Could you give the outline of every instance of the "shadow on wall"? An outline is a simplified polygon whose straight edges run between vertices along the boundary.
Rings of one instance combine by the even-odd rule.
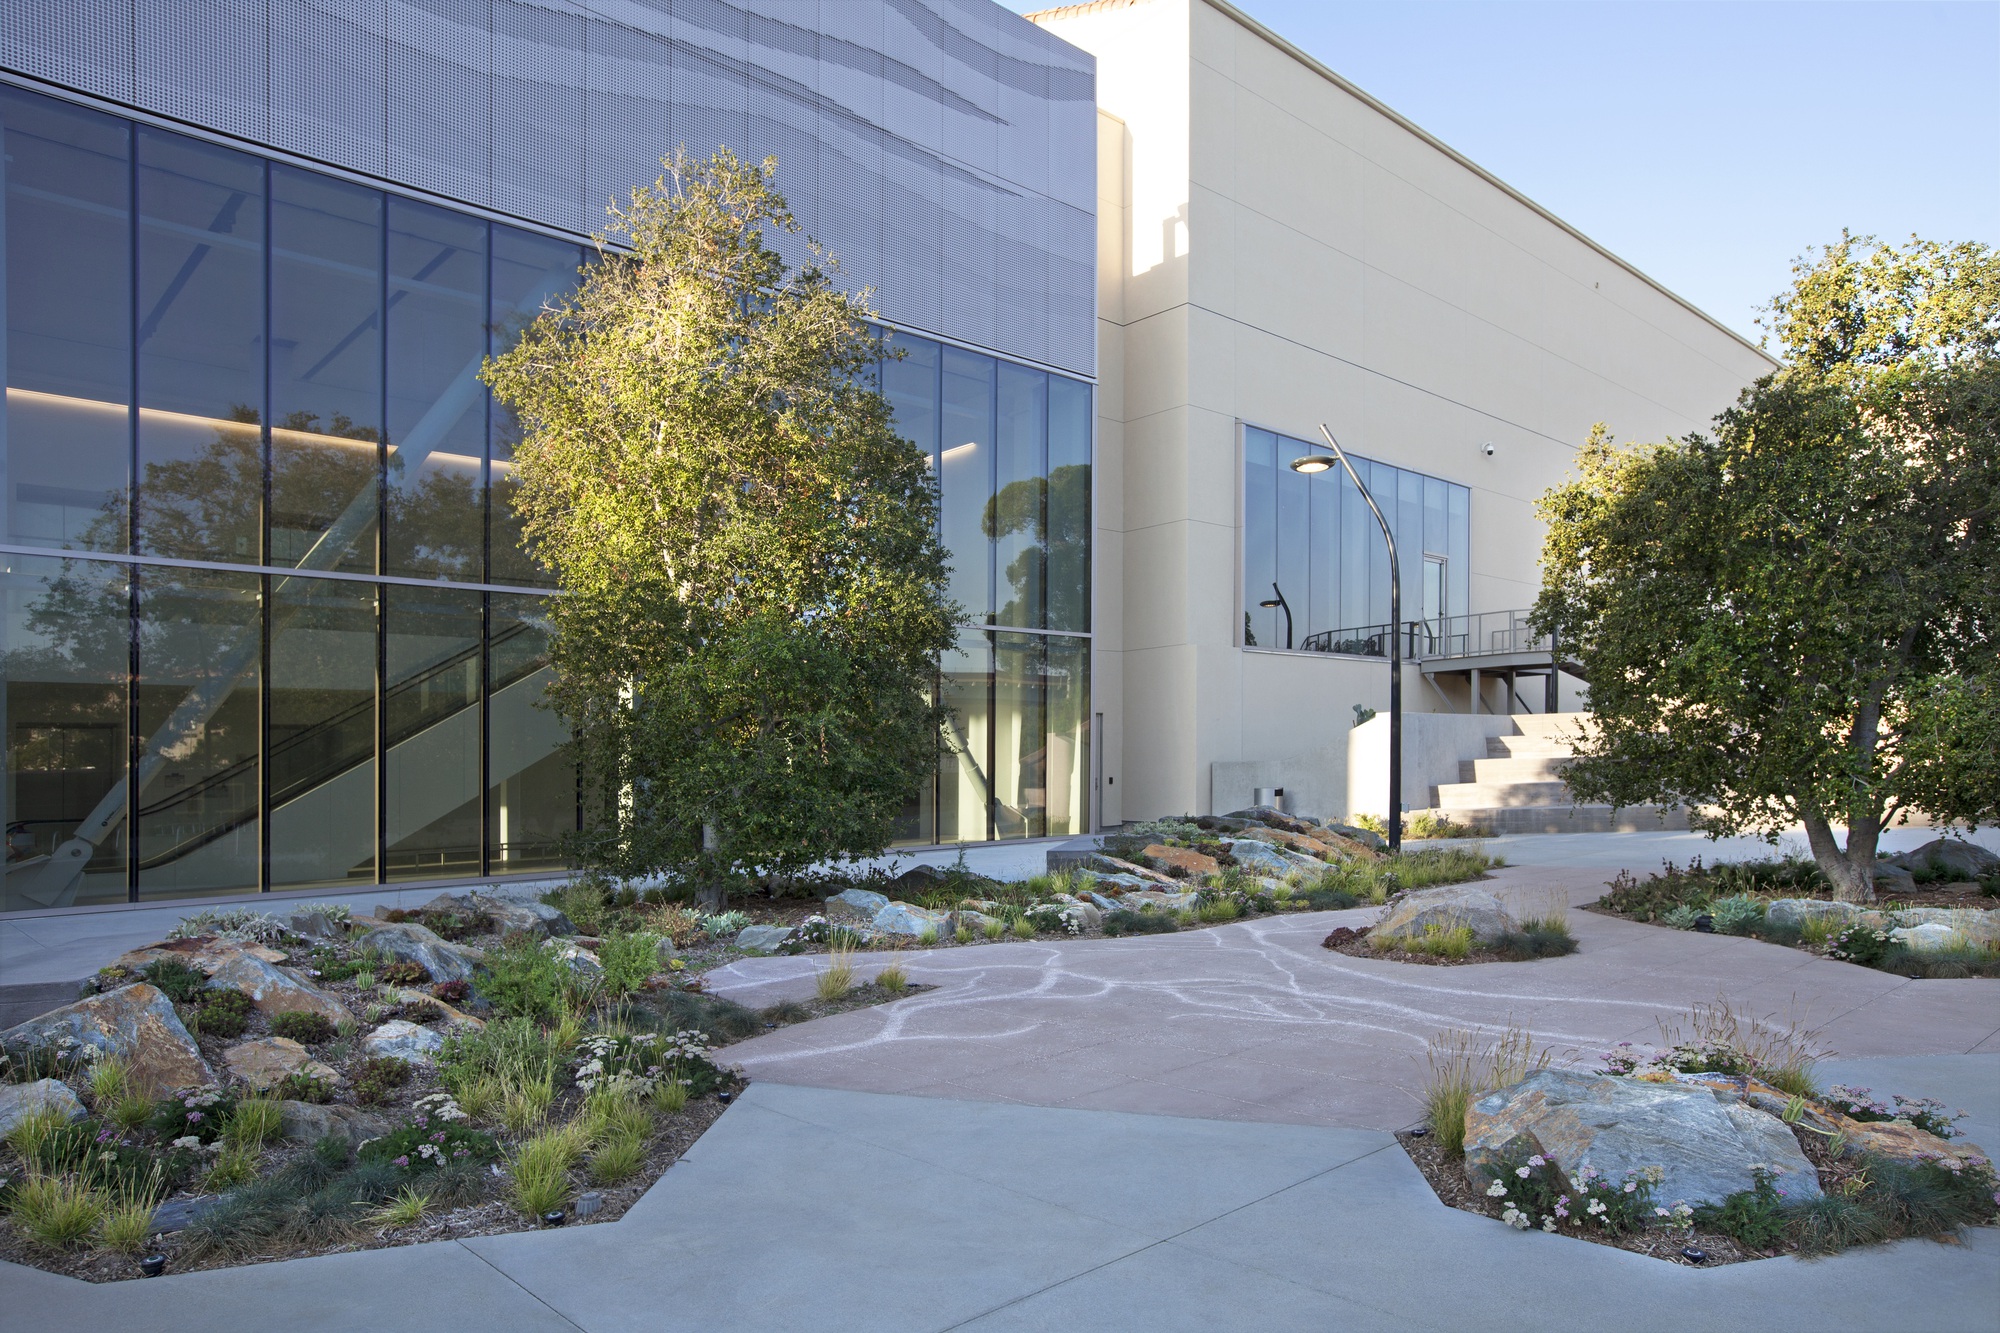
[[[1334,743],[1316,752],[1282,758],[1214,763],[1211,767],[1211,810],[1219,813],[1248,806],[1257,787],[1283,787],[1285,808],[1295,813],[1344,818],[1358,812],[1381,814],[1387,812],[1388,717],[1381,713],[1357,727],[1341,732]],[[1487,757],[1487,738],[1514,733],[1515,720],[1507,715],[1405,713],[1403,720],[1404,805],[1414,809],[1432,805],[1434,787],[1460,781],[1460,761]]]

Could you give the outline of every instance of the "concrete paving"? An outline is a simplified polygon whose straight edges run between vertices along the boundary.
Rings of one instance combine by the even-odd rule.
[[[1785,1258],[1710,1270],[1676,1266],[1564,1237],[1524,1234],[1441,1205],[1390,1136],[1378,1132],[945,1101],[756,1083],[625,1218],[616,1223],[376,1251],[98,1286],[0,1265],[0,1305],[11,1328],[83,1327],[228,1333],[270,1330],[817,1330],[1369,1330],[1504,1327],[1556,1330],[1987,1331],[2000,1326],[2000,1232],[1980,1229],[1959,1246],[1916,1241],[1807,1264]],[[1992,1079],[1971,1078],[1986,1122],[2000,1120]]]
[[[2000,1006],[1991,980],[1915,981],[1746,939],[1681,932],[1580,911],[1569,913],[1578,953],[1531,963],[1427,966],[1349,957],[1319,947],[1333,925],[1365,925],[1378,909],[1268,917],[1141,940],[1039,941],[908,951],[893,956],[928,993],[761,1036],[730,1048],[730,1057],[756,1079],[867,1091],[1229,1119],[1395,1129],[1418,1120],[1426,1041],[1441,1028],[1464,1027],[1489,1035],[1519,1024],[1564,1062],[1588,1060],[1619,1041],[1647,1042],[1695,1001],[1725,999],[1743,1017],[1822,1030],[1824,1045],[1847,1056],[2000,1051]],[[810,995],[823,960],[810,956],[745,959],[710,974],[710,990],[754,1006]],[[1523,910],[1594,899],[1603,890],[1600,872],[1510,867],[1485,884]],[[892,958],[874,953],[856,957],[857,972],[869,976]]]
[[[1750,1018],[1804,1013],[1838,1052],[1825,1078],[1964,1106],[1970,1140],[2000,1149],[2000,1010],[1991,981],[1910,981],[1746,940],[1694,935],[1571,911],[1579,954],[1530,964],[1427,967],[1344,957],[1318,947],[1330,926],[1369,920],[1368,910],[1262,919],[1144,939],[997,944],[903,953],[895,959],[935,991],[777,1032],[728,1049],[754,1084],[619,1223],[373,1251],[96,1286],[0,1263],[0,1305],[6,1328],[113,1326],[122,1330],[814,1330],[1539,1329],[2000,1330],[2000,1230],[1978,1229],[1961,1246],[1908,1241],[1808,1264],[1782,1258],[1712,1270],[1676,1266],[1564,1237],[1520,1233],[1442,1206],[1387,1132],[1416,1120],[1424,1039],[1441,1027],[1523,1025],[1567,1059],[1649,1036],[1694,1000],[1723,996]],[[1594,899],[1607,876],[1582,844],[1622,842],[1633,850],[1598,853],[1637,870],[1658,862],[1655,846],[1581,835],[1566,866],[1506,869],[1489,884],[1524,908]],[[809,992],[820,959],[746,959],[712,975],[714,989],[756,1005]],[[107,943],[65,917],[6,923],[43,936],[34,947],[97,965]]]

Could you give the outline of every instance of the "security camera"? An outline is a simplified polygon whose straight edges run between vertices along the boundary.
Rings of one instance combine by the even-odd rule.
[[[1481,446],[1483,454],[1489,457],[1493,456],[1496,452],[1494,444],[1487,442]]]

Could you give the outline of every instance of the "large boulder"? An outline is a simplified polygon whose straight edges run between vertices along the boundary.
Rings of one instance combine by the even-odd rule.
[[[283,1137],[289,1140],[311,1143],[329,1137],[340,1137],[354,1145],[387,1134],[392,1126],[387,1117],[344,1104],[318,1104],[292,1100],[281,1102]]]
[[[1858,1122],[1842,1116],[1838,1126],[1845,1136],[1845,1152],[1847,1156],[1875,1155],[1913,1164],[1928,1160],[1962,1165],[1974,1161],[1991,1161],[1978,1145],[1962,1140],[1946,1140],[1903,1121]]]
[[[486,917],[499,934],[523,933],[540,938],[575,934],[575,927],[562,911],[533,897],[518,895],[503,896],[488,887],[466,891],[449,891],[439,894],[425,905],[425,911],[453,912]]]
[[[1612,1181],[1655,1166],[1665,1174],[1654,1195],[1660,1205],[1720,1203],[1730,1194],[1753,1189],[1759,1166],[1775,1173],[1774,1184],[1794,1201],[1820,1196],[1817,1172],[1800,1149],[1792,1131],[1781,1120],[1731,1094],[1721,1096],[1706,1088],[1560,1070],[1545,1070],[1475,1102],[1466,1116],[1465,1162],[1469,1179],[1483,1188],[1506,1158],[1517,1153],[1541,1153],[1571,1174],[1590,1166]]]
[[[281,950],[268,946],[236,940],[224,940],[212,935],[161,941],[128,951],[113,960],[109,967],[139,973],[155,961],[176,961],[210,974],[241,956],[247,956],[274,963],[286,962],[288,955]]]
[[[271,1037],[248,1040],[230,1047],[223,1054],[223,1061],[233,1075],[256,1091],[267,1091],[294,1074],[304,1074],[332,1085],[343,1081],[337,1071],[314,1058],[302,1044],[288,1038]]]
[[[149,984],[139,983],[80,1000],[0,1033],[0,1048],[16,1053],[60,1045],[65,1037],[75,1046],[88,1046],[125,1061],[132,1090],[155,1098],[177,1089],[212,1084],[216,1078],[166,996]]]
[[[1227,840],[1227,844],[1237,864],[1253,874],[1266,874],[1282,878],[1292,873],[1296,868],[1277,847],[1261,840],[1246,838]]]
[[[1084,860],[1081,867],[1090,871],[1102,881],[1110,879],[1136,879],[1144,883],[1160,885],[1174,885],[1175,881],[1165,874],[1123,859],[1102,853],[1093,853]]]
[[[2000,913],[1976,908],[1912,908],[1887,913],[1887,920],[1892,927],[1907,928],[1942,927],[1946,934],[1960,936],[1971,943],[1988,947],[2000,947]],[[1931,937],[1942,939],[1933,932]],[[1946,947],[1941,943],[1933,947]]]
[[[903,902],[888,902],[876,912],[871,922],[873,928],[886,934],[915,938],[929,931],[942,932],[946,914]]]
[[[257,1009],[268,1016],[283,1013],[307,1013],[317,1015],[336,1025],[353,1021],[353,1015],[335,995],[308,982],[296,972],[247,953],[241,953],[223,963],[210,974],[209,987],[219,989],[236,989],[248,994]]]
[[[1352,841],[1364,849],[1376,852],[1386,851],[1387,843],[1383,836],[1373,831],[1348,824],[1331,821],[1323,821],[1320,826],[1326,832]]]
[[[443,1048],[444,1037],[436,1030],[405,1020],[397,1019],[382,1024],[362,1039],[362,1050],[369,1055],[397,1059],[413,1065],[429,1065]]]
[[[1173,847],[1155,842],[1145,847],[1141,853],[1148,861],[1165,869],[1169,874],[1183,878],[1198,878],[1220,870],[1220,861],[1190,848]]]
[[[554,952],[556,957],[566,965],[573,974],[588,981],[603,977],[604,970],[596,953],[577,944],[559,946]]]
[[[1767,923],[1778,927],[1801,928],[1808,921],[1828,920],[1837,928],[1851,924],[1861,913],[1862,909],[1848,902],[1792,898],[1775,900],[1767,905],[1765,917]]]
[[[1460,925],[1470,926],[1476,939],[1484,944],[1516,929],[1517,924],[1495,895],[1485,890],[1461,885],[1406,892],[1393,899],[1371,933],[1381,937],[1421,936],[1432,925],[1448,930]]]
[[[1293,815],[1271,806],[1254,806],[1229,812],[1224,818],[1243,821],[1285,831],[1310,834],[1317,826],[1313,820]]]
[[[746,952],[757,953],[767,953],[774,952],[789,940],[794,931],[792,927],[781,925],[751,925],[742,929],[736,937],[735,945]]]
[[[424,967],[434,981],[472,980],[476,966],[484,956],[480,951],[451,944],[421,925],[406,922],[381,925],[369,930],[354,941],[357,948],[374,950],[395,961],[414,962]]]
[[[53,1079],[43,1079],[26,1084],[0,1083],[0,1138],[10,1133],[25,1118],[40,1111],[53,1110],[70,1123],[86,1118],[86,1111],[76,1094],[60,1081]]]
[[[1890,940],[1914,952],[1940,952],[1952,949],[1960,937],[1948,926],[1936,923],[1925,923],[1914,926],[1893,928],[1889,933]]]
[[[285,927],[290,933],[317,944],[331,945],[345,940],[347,916],[310,907],[295,910],[283,919]]]
[[[850,888],[825,900],[825,914],[835,919],[872,921],[875,915],[890,904],[891,900],[884,894],[864,889]]]
[[[2000,857],[1983,847],[1959,839],[1938,838],[1896,858],[1897,862],[1908,869],[1935,868],[1955,872],[1965,880],[1971,880],[2000,869]]]

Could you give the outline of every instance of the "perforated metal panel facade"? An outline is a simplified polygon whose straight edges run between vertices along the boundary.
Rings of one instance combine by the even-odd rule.
[[[658,158],[676,146],[779,158],[781,187],[810,234],[840,257],[845,284],[875,287],[877,306],[889,321],[1094,376],[1095,59],[987,0],[257,0],[16,0],[0,9],[0,67],[208,129],[571,232],[599,230],[608,201],[658,174]]]

